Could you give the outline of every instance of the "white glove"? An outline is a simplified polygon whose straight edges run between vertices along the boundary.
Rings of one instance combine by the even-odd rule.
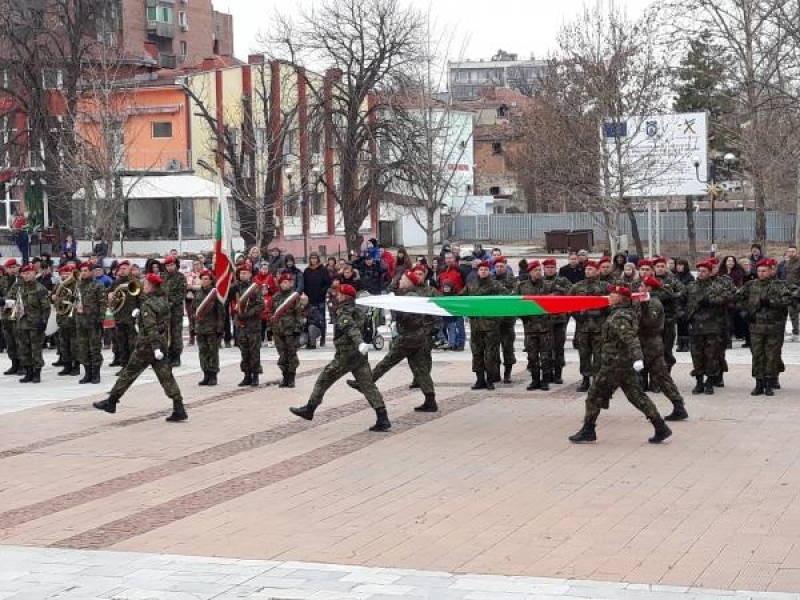
[[[138,317],[140,314],[140,310],[139,308],[135,308],[131,313],[131,316],[134,318],[138,318]]]
[[[157,361],[161,361],[164,357],[163,353],[160,349],[156,349],[154,352],[154,356]]]
[[[363,342],[359,344],[358,349],[360,353],[366,356],[368,353],[370,349],[370,345],[366,343]]]
[[[642,371],[644,368],[644,364],[642,360],[638,360],[633,363],[633,368],[637,373]]]

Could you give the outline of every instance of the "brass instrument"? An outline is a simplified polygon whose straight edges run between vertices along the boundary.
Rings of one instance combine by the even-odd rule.
[[[16,292],[16,295],[13,308],[11,309],[10,319],[16,321],[21,320],[25,313],[25,309],[21,291],[19,287]]]
[[[250,297],[255,293],[260,290],[260,286],[256,283],[252,283],[244,292],[239,295],[236,305],[237,314],[241,314],[246,311]]]
[[[72,315],[74,308],[74,299],[77,286],[77,279],[74,275],[74,271],[56,287],[54,294],[54,308],[56,313],[61,316]]]
[[[128,296],[135,297],[141,293],[142,287],[138,280],[135,279],[120,285],[112,291],[113,297],[108,303],[108,308],[115,314],[121,310],[125,303]]]

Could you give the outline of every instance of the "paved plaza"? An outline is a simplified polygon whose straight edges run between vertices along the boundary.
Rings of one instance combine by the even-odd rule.
[[[40,386],[4,378],[0,410],[0,598],[367,598],[412,597],[480,599],[529,598],[800,598],[800,409],[798,405],[800,344],[786,343],[787,373],[775,398],[751,398],[748,352],[735,345],[725,388],[713,396],[692,396],[687,353],[679,354],[675,374],[692,419],[673,425],[674,437],[659,447],[645,442],[653,428],[618,394],[599,419],[597,444],[574,446],[565,439],[580,426],[584,395],[576,392],[576,355],[570,348],[564,386],[528,393],[524,362],[516,365],[513,386],[499,384],[495,391],[471,392],[470,353],[435,352],[434,371],[441,412],[431,415],[412,411],[422,398],[418,390],[409,390],[410,371],[402,364],[379,382],[394,426],[389,434],[367,432],[375,417],[363,398],[339,381],[311,424],[289,415],[288,406],[303,404],[332,349],[302,351],[297,389],[278,389],[274,349],[264,349],[264,374],[261,388],[238,388],[238,351],[223,349],[220,386],[201,388],[195,348],[188,348],[177,374],[191,416],[185,424],[165,424],[170,405],[150,372],[126,396],[114,416],[90,408],[114,382],[107,367],[101,385],[82,385],[47,366]],[[670,409],[662,395],[656,398],[662,412]]]

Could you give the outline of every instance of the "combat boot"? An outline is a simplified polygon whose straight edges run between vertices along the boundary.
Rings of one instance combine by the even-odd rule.
[[[557,385],[563,384],[562,371],[563,367],[559,366],[554,368],[554,375],[552,381],[555,384],[559,384]]]
[[[34,369],[33,370],[33,375],[31,381],[31,383],[41,383],[41,368],[36,368]]]
[[[650,420],[653,425],[655,432],[654,436],[648,439],[648,443],[660,443],[672,435],[672,431],[666,424],[662,418],[658,417]]]
[[[62,363],[63,367],[57,374],[59,376],[66,376],[71,375],[72,371],[72,363],[70,362],[64,362]]]
[[[74,361],[71,366],[71,370],[69,374],[72,376],[76,376],[80,375],[80,363],[76,361]]]
[[[258,387],[259,385],[259,375],[258,371],[251,373],[251,377],[250,384],[251,387]]]
[[[117,366],[123,366],[122,362],[121,361],[120,356],[117,352],[113,355],[113,359],[111,363],[108,365],[112,367]]]
[[[677,401],[673,403],[673,408],[672,412],[668,415],[664,417],[664,421],[679,421],[684,420],[688,418],[688,413],[685,408],[685,405],[683,401]]]
[[[241,387],[247,386],[251,385],[252,381],[252,376],[250,372],[249,371],[244,373],[244,376],[241,382],[239,382],[238,386]]]
[[[774,390],[773,392],[772,382],[771,378],[765,378],[764,381],[764,394],[767,396],[774,396]]]
[[[316,408],[317,407],[307,404],[300,407],[290,407],[290,412],[295,415],[307,420],[312,421]]]
[[[278,386],[280,388],[284,388],[288,387],[288,373],[286,370],[282,370],[282,378]]]
[[[487,372],[485,376],[486,386],[486,390],[494,390],[495,388],[494,383],[500,381],[499,372],[497,376],[491,375]]]
[[[573,443],[577,444],[594,442],[597,441],[595,424],[585,422],[579,431],[568,438]]]
[[[724,388],[725,386],[723,373],[721,373],[716,377],[714,386],[717,387]]]
[[[765,390],[764,387],[764,379],[756,379],[756,384],[754,388],[749,395],[754,396],[759,396],[763,394]]]
[[[181,366],[181,361],[180,357],[176,357],[172,359],[171,359],[168,365],[172,368],[176,368]]]
[[[210,376],[210,372],[208,371],[203,371],[203,379],[197,384],[200,386],[207,386],[209,381]]]
[[[576,389],[576,391],[581,392],[587,392],[590,388],[591,385],[590,378],[591,377],[585,376],[582,379],[582,381]]]
[[[476,375],[476,383],[470,388],[473,390],[478,390],[487,389],[487,383],[486,378],[484,372],[477,372]]]
[[[705,389],[704,378],[701,374],[701,376],[696,376],[696,386],[692,390],[692,394],[700,394],[704,392]]]
[[[438,412],[438,406],[435,399],[435,394],[426,394],[425,397],[424,403],[414,408],[415,412]]]
[[[91,383],[94,384],[98,384],[101,382],[100,373],[100,366],[93,366],[92,369]]]
[[[537,369],[531,372],[531,382],[526,388],[526,390],[531,391],[540,389],[541,383],[540,377],[540,373]]]
[[[775,390],[780,390],[781,386],[779,380],[779,376],[776,376],[772,378],[772,380],[771,387]]]
[[[117,399],[110,397],[105,400],[93,402],[93,407],[99,410],[102,410],[113,415],[116,411],[116,407],[118,403]]]
[[[511,376],[512,369],[512,365],[505,365],[504,369],[503,382],[503,383],[508,384],[512,383]]]
[[[353,389],[360,392],[361,390],[356,380],[346,380],[346,384]]]
[[[84,367],[85,372],[84,377],[79,380],[80,385],[81,384],[86,384],[91,382],[92,376],[92,367],[88,365],[83,365]]]
[[[208,372],[208,381],[206,385],[211,386],[216,386],[217,384],[217,373],[212,372]]]
[[[28,383],[32,381],[33,379],[33,368],[26,367],[25,369],[25,373],[24,378],[20,379],[20,383]]]
[[[295,380],[296,374],[294,371],[292,371],[288,372],[287,388],[294,388],[295,386]]]
[[[165,419],[168,422],[179,422],[186,421],[188,417],[183,404],[182,399],[173,400],[173,410],[171,414]]]
[[[381,408],[375,409],[376,415],[377,416],[376,423],[368,430],[375,432],[386,432],[391,428],[391,424],[388,417],[387,409],[385,407]]]
[[[20,364],[19,360],[12,360],[10,368],[4,372],[2,373],[5,375],[17,375],[20,369]]]
[[[552,379],[552,375],[543,371],[539,390],[545,391],[549,391],[550,389],[549,383]]]
[[[715,386],[715,377],[709,376],[705,380],[704,393],[707,395],[713,395]]]

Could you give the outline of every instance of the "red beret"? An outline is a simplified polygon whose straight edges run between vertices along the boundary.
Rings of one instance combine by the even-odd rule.
[[[696,264],[696,268],[704,268],[710,270],[712,270],[713,266],[713,263],[709,260],[703,260],[705,261],[701,261]]]
[[[252,274],[252,271],[250,267],[243,263],[236,268],[235,273],[238,277],[239,272],[246,271]]]
[[[596,261],[588,260],[587,262],[586,260],[584,267],[592,267],[596,269],[599,268],[599,263]]]
[[[649,259],[641,259],[638,263],[638,268],[644,267],[648,267],[652,268],[653,264],[653,261]]]
[[[4,266],[7,267],[13,267],[18,265],[18,263],[16,258],[10,258],[5,261]]]
[[[720,263],[720,259],[716,257],[711,257],[706,260],[712,265],[717,265]]]
[[[608,289],[609,293],[615,293],[629,297],[631,296],[631,292],[629,288],[625,286],[617,285],[610,285]]]
[[[165,265],[172,264],[176,263],[176,259],[174,256],[170,255],[164,259],[164,263]]]
[[[123,260],[117,264],[117,268],[124,266],[129,266],[131,265],[130,261],[126,260]]]
[[[85,268],[90,269],[90,270],[94,268],[92,264],[88,261],[84,261],[78,265],[78,268],[81,269]]]
[[[762,258],[762,259],[758,261],[756,266],[759,267],[763,266],[769,268],[773,267],[777,265],[777,263],[774,259],[768,258]]]
[[[651,276],[647,276],[641,281],[646,285],[653,288],[661,288],[663,284],[658,278]]]
[[[213,274],[211,270],[207,269],[203,269],[200,273],[199,276],[200,278],[204,277],[208,277],[213,278]]]
[[[557,263],[555,258],[549,257],[551,258],[547,258],[542,261],[543,266],[556,266]]]
[[[20,270],[21,273],[29,272],[37,270],[33,264],[28,264],[23,266]]]
[[[58,272],[59,273],[66,273],[73,272],[76,268],[72,263],[68,263],[64,265],[59,267]]]
[[[611,258],[607,256],[602,256],[597,262],[598,266],[603,264],[606,263],[611,263]]]
[[[654,266],[658,264],[662,264],[666,265],[667,261],[666,257],[660,256],[659,256],[652,259],[652,262]]]
[[[279,276],[278,281],[278,283],[285,281],[293,282],[293,276],[289,273],[283,273]]]
[[[495,257],[493,260],[495,264],[500,263],[507,263],[507,259],[503,256],[497,256],[499,257]]]
[[[490,265],[488,261],[482,261],[478,264],[478,268],[483,268],[481,267],[490,268]]]
[[[527,271],[529,272],[533,271],[535,269],[540,267],[541,263],[537,260],[533,260],[528,264]]]
[[[351,285],[347,284],[343,284],[338,287],[337,291],[345,295],[355,298],[357,294],[356,289]]]
[[[421,285],[422,281],[421,277],[414,271],[410,270],[406,270],[403,275],[408,278],[413,284],[418,286]]]
[[[427,266],[421,263],[418,263],[413,266],[411,270],[416,271],[421,271],[425,272],[428,270]]]
[[[161,285],[163,282],[162,278],[157,274],[151,273],[146,275],[146,280],[155,285]]]

